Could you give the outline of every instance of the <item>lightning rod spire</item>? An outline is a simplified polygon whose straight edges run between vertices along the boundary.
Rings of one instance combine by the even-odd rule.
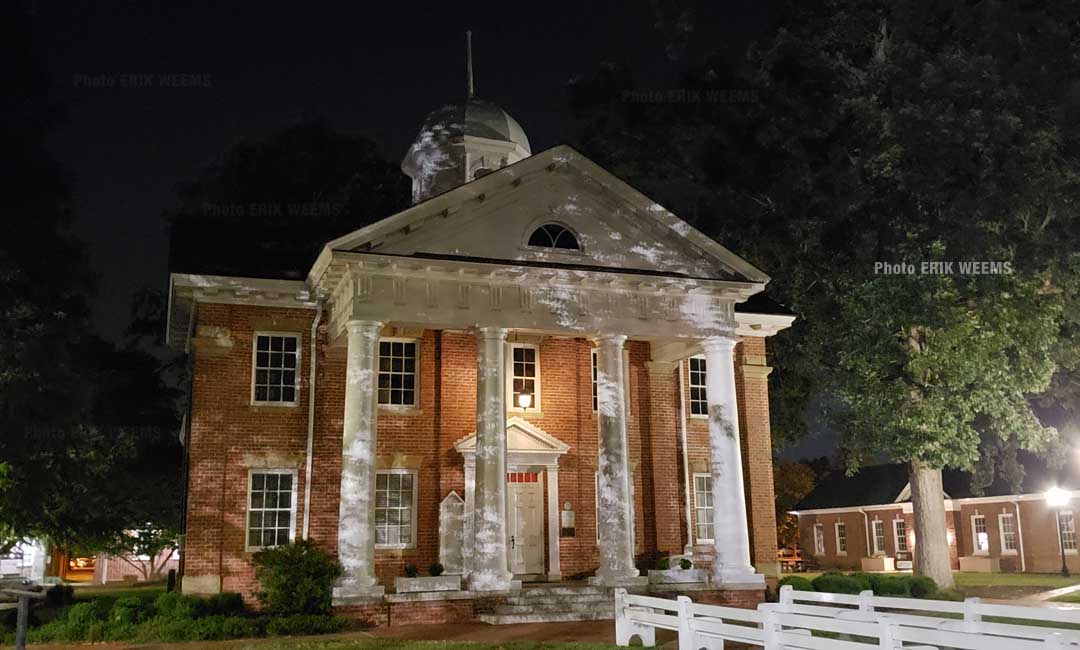
[[[470,100],[474,97],[473,62],[472,51],[472,37],[471,30],[466,30],[467,62],[467,95]]]

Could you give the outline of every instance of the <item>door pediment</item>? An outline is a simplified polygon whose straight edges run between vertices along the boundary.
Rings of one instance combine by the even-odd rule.
[[[551,464],[557,463],[558,457],[567,453],[570,446],[521,417],[513,416],[507,420],[506,428],[508,456],[527,457],[538,463]],[[455,443],[455,448],[468,459],[475,458],[476,446],[476,433],[474,432]]]

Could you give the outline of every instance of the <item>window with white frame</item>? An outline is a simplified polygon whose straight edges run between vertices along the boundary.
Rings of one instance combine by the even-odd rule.
[[[1059,536],[1060,544],[1066,553],[1077,553],[1077,546],[1074,515],[1071,511],[1060,511],[1058,516]]]
[[[837,554],[840,555],[847,555],[847,547],[846,524],[842,522],[837,522],[835,525],[835,531]]]
[[[298,334],[263,332],[256,332],[254,337],[252,387],[252,402],[256,404],[277,405],[296,405],[298,401],[298,376],[297,371],[300,354],[299,348],[300,338]]]
[[[415,509],[417,490],[416,470],[407,469],[389,469],[376,471],[375,508],[376,548],[395,549],[414,548],[416,539],[416,526]]]
[[[975,554],[985,555],[989,553],[989,541],[988,532],[986,526],[985,516],[981,514],[976,514],[971,517],[973,548]]]
[[[814,525],[814,553],[817,555],[825,555],[825,546],[824,525],[819,523]]]
[[[881,555],[885,554],[885,543],[886,539],[885,534],[885,521],[878,519],[872,521],[873,541],[873,549],[874,555]]]
[[[694,496],[696,520],[696,543],[712,542],[714,538],[714,511],[712,485],[712,474],[694,473]]]
[[[690,414],[693,416],[708,416],[708,409],[706,389],[706,359],[702,356],[696,356],[689,359]]]
[[[247,549],[254,550],[286,544],[293,539],[295,527],[296,499],[296,470],[288,469],[261,469],[249,471],[247,533]]]
[[[591,350],[591,387],[592,409],[593,413],[598,411],[598,353],[595,348]]]
[[[524,393],[532,395],[529,409],[540,410],[540,363],[538,346],[532,344],[512,343],[510,347],[510,372],[507,373],[510,384],[508,392],[511,402],[508,409],[520,411],[519,396]]]
[[[895,549],[897,553],[903,553],[908,551],[908,544],[906,526],[906,521],[903,519],[896,519],[893,521],[894,535],[894,539]]]
[[[380,339],[379,350],[378,400],[379,405],[406,406],[416,406],[418,402],[417,396],[418,380],[418,342],[414,339],[385,339]]]
[[[999,529],[1002,554],[1017,554],[1017,536],[1014,518],[1011,513],[1003,513],[998,515]]]

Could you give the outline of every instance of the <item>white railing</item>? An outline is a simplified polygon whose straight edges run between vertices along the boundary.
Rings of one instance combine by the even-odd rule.
[[[962,650],[1048,650],[1080,644],[1079,632],[1040,625],[1047,623],[1080,624],[1080,610],[986,604],[971,598],[965,603],[878,597],[867,591],[858,596],[782,590],[780,603],[759,605],[757,610],[698,604],[681,595],[676,601],[630,594],[620,589],[615,593],[616,645],[627,646],[635,635],[646,645],[655,645],[655,629],[677,631],[680,650],[722,650],[725,640],[776,650],[865,650],[872,644],[884,649],[956,648]],[[982,620],[984,616],[1009,618],[1029,622],[1025,625]],[[941,613],[959,615],[957,619],[937,616]]]

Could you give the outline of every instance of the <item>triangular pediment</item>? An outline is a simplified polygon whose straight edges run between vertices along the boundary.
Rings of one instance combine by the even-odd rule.
[[[507,453],[549,454],[561,455],[566,453],[569,449],[569,445],[552,436],[533,424],[522,418],[515,416],[507,419]],[[476,433],[474,432],[455,443],[455,448],[464,455],[476,454]]]
[[[489,174],[326,244],[321,260],[336,250],[435,259],[454,259],[618,271],[713,280],[762,283],[769,280],[764,273],[568,146],[555,147]],[[565,227],[579,239],[580,251],[529,246],[530,235],[540,226],[552,223]]]

